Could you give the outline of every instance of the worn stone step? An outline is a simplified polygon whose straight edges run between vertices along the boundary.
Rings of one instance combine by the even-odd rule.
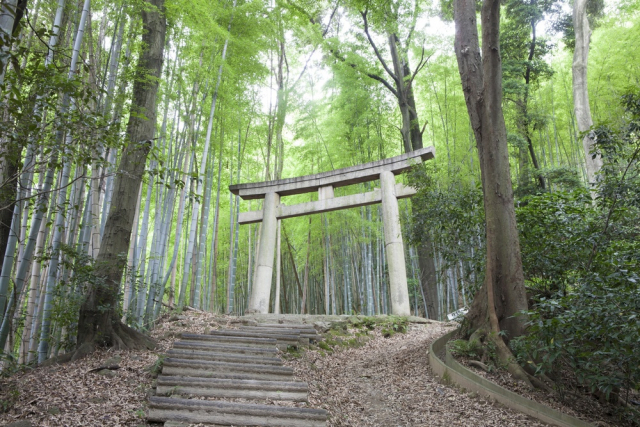
[[[267,331],[271,333],[275,333],[292,334],[292,333],[299,334],[318,334],[317,330],[311,325],[305,328],[294,327],[292,328],[285,327],[265,326],[258,325],[256,326],[240,326],[240,330],[246,330],[263,331]]]
[[[253,332],[247,332],[235,330],[225,330],[223,331],[212,331],[208,333],[213,336],[235,336],[249,339],[252,338],[265,338],[276,339],[278,347],[288,346],[309,345],[309,338],[298,335],[272,334],[266,334],[259,331]]]
[[[300,335],[282,334],[261,333],[260,331],[252,332],[237,331],[229,330],[223,331],[212,331],[207,334],[216,337],[238,337],[250,339],[251,338],[263,338],[272,339],[276,340],[278,344],[285,344],[296,345],[301,339]],[[303,341],[306,338],[302,338]]]
[[[241,331],[257,331],[266,333],[281,334],[299,334],[305,332],[310,332],[310,329],[280,328],[263,327],[255,326],[250,326],[242,325],[236,330]]]
[[[319,427],[326,427],[327,411],[319,409],[284,407],[273,405],[263,405],[187,399],[160,397],[149,397],[149,411],[147,419],[153,422],[181,422],[244,426]]]
[[[182,333],[181,337],[186,340],[193,341],[204,341],[223,344],[239,344],[245,346],[251,346],[265,348],[274,348],[277,344],[277,340],[272,338],[239,337],[233,336],[219,336],[206,334],[206,335]]]
[[[222,336],[251,337],[260,338],[277,339],[296,339],[300,336],[300,331],[293,331],[285,330],[287,331],[262,330],[255,328],[251,330],[230,329],[216,330],[209,331],[207,335]]]
[[[314,325],[310,324],[292,324],[282,323],[284,324],[276,323],[259,323],[253,327],[260,328],[268,328],[291,329],[301,330],[305,331],[310,330],[316,331]]]
[[[300,338],[309,340],[314,341],[320,341],[324,339],[322,335],[317,333],[314,329],[302,330],[279,328],[261,328],[253,326],[242,326],[241,329],[243,331],[247,331],[252,330],[260,334],[266,334],[263,336],[276,336],[282,334],[289,335],[294,333],[300,336]]]
[[[221,374],[249,374],[253,375],[253,379],[260,380],[285,380],[293,376],[293,368],[281,366],[245,363],[235,363],[199,360],[172,358],[165,358],[163,364],[162,374],[167,375],[174,375],[204,377],[213,377],[222,378]]]
[[[235,345],[204,341],[176,341],[174,344],[174,348],[221,352],[239,354],[253,355],[274,356],[278,353],[276,347],[270,348],[264,348],[248,346],[239,344]]]
[[[324,339],[324,338],[321,334],[313,333],[308,334],[302,333],[300,334],[301,338],[305,338],[311,340],[320,341]]]
[[[317,341],[321,341],[325,338],[323,336],[319,334],[314,332],[312,333],[305,333],[303,332],[298,335],[300,338],[300,344],[304,345],[308,345],[309,343],[314,341],[319,342]],[[264,335],[265,337],[268,336],[278,336],[277,332],[269,332],[270,335]],[[285,343],[284,341],[278,341],[278,343]],[[262,331],[258,332],[256,333],[262,333]],[[285,342],[288,344],[289,344],[289,342]]]
[[[213,378],[235,380],[253,380],[276,381],[290,381],[294,377],[286,375],[282,376],[262,375],[258,377],[255,373],[232,373],[221,371],[206,371],[194,369],[182,369],[179,367],[171,367],[168,373],[163,372],[163,375],[170,376],[200,377],[207,378]]]
[[[276,357],[256,356],[252,355],[229,353],[223,353],[211,351],[204,351],[185,349],[178,349],[174,348],[167,352],[167,356],[181,359],[204,360],[215,361],[232,362],[239,363],[244,362],[249,363],[271,365],[282,365],[282,360]]]
[[[168,395],[175,394],[222,398],[268,399],[296,401],[300,402],[307,401],[308,385],[303,382],[267,381],[251,380],[240,380],[198,377],[168,376],[160,375],[157,380],[156,395]]]
[[[276,339],[272,338],[233,336],[229,336],[206,334],[194,334],[184,333],[180,335],[184,340],[207,341],[228,344],[236,344],[246,346],[271,347],[275,345],[277,341]]]

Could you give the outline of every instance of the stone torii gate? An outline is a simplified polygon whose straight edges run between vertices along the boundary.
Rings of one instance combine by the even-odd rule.
[[[268,313],[276,242],[277,220],[282,219],[382,203],[383,220],[386,256],[389,272],[392,313],[396,315],[410,315],[410,310],[403,243],[399,218],[398,199],[410,197],[416,193],[416,189],[395,183],[395,175],[405,172],[413,165],[433,158],[435,151],[433,147],[428,147],[391,158],[355,166],[307,176],[255,183],[238,184],[229,186],[229,191],[245,200],[264,199],[263,209],[259,211],[242,212],[239,217],[239,224],[262,223],[261,231],[253,279],[254,284],[247,312]],[[380,179],[380,188],[370,192],[338,197],[334,197],[334,188],[372,181]],[[318,201],[289,205],[281,204],[280,199],[284,196],[313,192],[318,191]]]

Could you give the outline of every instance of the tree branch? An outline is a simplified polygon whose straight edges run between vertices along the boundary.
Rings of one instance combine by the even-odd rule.
[[[406,55],[408,51],[415,28],[417,20],[418,10],[418,6],[417,1],[418,0],[414,1],[414,7],[413,18],[411,26],[405,42],[404,52],[402,52]]]
[[[385,70],[397,84],[398,82],[398,77],[391,71],[386,62],[382,57],[377,47],[371,37],[369,31],[367,16],[368,10],[363,11],[365,12],[360,12],[363,18],[364,24],[364,30],[368,40],[370,44],[374,50],[376,56]]]
[[[350,63],[344,58],[336,51],[330,48],[330,52],[331,52],[335,58],[345,63],[357,71],[368,76],[368,77],[381,83],[397,98],[399,99],[399,95],[396,89],[387,81],[384,78],[374,74],[359,70],[356,64]]]
[[[306,17],[307,17],[311,24],[315,24],[317,23],[315,19],[303,8],[292,1],[290,0],[286,0],[287,5],[288,4],[294,9]]]
[[[381,83],[398,99],[399,95],[396,89],[386,80],[382,77],[377,75],[359,70],[356,64],[347,62],[346,58],[344,58],[336,51],[332,49],[329,49],[332,54],[337,59],[347,64],[358,71],[368,76],[368,77]],[[397,82],[395,75],[390,70],[380,55],[375,45],[371,39],[368,32],[368,25],[366,21],[366,11],[365,13],[365,30],[367,36],[384,68],[394,80],[394,82]],[[301,7],[290,0],[286,0],[287,4],[288,4],[297,11],[307,17],[312,24],[317,24],[316,20],[307,12]],[[337,0],[333,11],[331,15],[329,24],[323,33],[323,38],[327,33],[330,25],[329,25],[335,14],[339,5],[340,0]],[[294,84],[294,87],[302,76],[302,72]],[[313,54],[313,51],[312,53],[307,61],[307,64]],[[305,64],[303,71],[303,73],[307,65]]]
[[[421,130],[420,131],[420,135],[423,135],[425,130],[428,123],[428,120],[425,120],[425,122]]]
[[[417,75],[421,70],[425,66],[432,55],[429,55],[425,60],[424,56],[425,52],[424,43],[422,47],[421,57],[417,67],[416,68],[409,80],[406,87],[410,88],[414,80]]]
[[[330,27],[332,21],[334,17],[336,12],[339,5],[340,0],[337,0],[333,10],[330,16],[327,26],[323,32],[322,36],[325,37]]]
[[[374,74],[370,73],[365,73],[368,77],[375,80],[380,82],[381,83],[397,98],[399,98],[399,95],[396,89],[392,86],[383,78]],[[350,64],[354,69],[356,68],[355,64]]]
[[[295,88],[305,73],[309,63],[311,59],[315,53],[319,45],[316,45],[313,50],[307,59],[303,68],[298,77],[290,87],[291,89]],[[327,25],[322,34],[323,40],[328,32],[332,21],[334,17],[338,7],[340,0],[337,0],[334,8],[330,16],[329,21]]]

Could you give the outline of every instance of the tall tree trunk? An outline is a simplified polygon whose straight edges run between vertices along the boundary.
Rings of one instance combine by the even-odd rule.
[[[133,88],[132,110],[136,113],[130,116],[127,128],[128,147],[123,151],[114,184],[114,196],[111,208],[107,218],[103,240],[96,262],[96,277],[103,279],[104,283],[90,283],[80,311],[78,326],[78,348],[73,357],[78,357],[93,349],[96,345],[111,346],[118,348],[149,348],[155,345],[152,340],[121,323],[117,315],[118,296],[123,272],[130,241],[136,202],[145,169],[146,160],[155,134],[156,122],[156,98],[162,69],[166,30],[166,19],[164,15],[164,0],[148,0],[150,8],[142,11],[144,49],[140,56]]]
[[[406,80],[411,77],[411,73],[407,57],[402,57],[398,46],[399,40],[395,34],[388,35],[388,42],[393,63],[397,92],[397,99],[402,119],[402,125],[401,132],[403,139],[404,150],[407,152],[423,148],[422,135],[419,124],[412,84]]]
[[[477,31],[475,2],[471,0],[456,0],[454,13],[456,25],[455,49],[469,116],[476,140],[480,163],[484,198],[486,235],[486,273],[483,285],[474,298],[468,317],[472,329],[487,329],[492,331],[493,341],[496,345],[499,358],[505,363],[512,374],[525,382],[529,382],[525,372],[513,361],[513,357],[498,333],[505,330],[508,340],[525,334],[525,316],[513,317],[517,313],[527,308],[527,303],[516,223],[505,126],[502,108],[502,74],[499,42],[500,2],[496,0],[484,0],[482,8],[482,56],[480,51]]]
[[[462,84],[471,124],[475,135],[480,162],[484,198],[487,247],[486,274],[483,286],[476,296],[469,314],[473,325],[477,327],[486,324],[487,317],[494,313],[499,322],[499,330],[505,330],[509,339],[521,336],[524,332],[524,316],[512,317],[516,313],[527,308],[519,241],[516,225],[505,124],[502,109],[502,76],[499,43],[499,32],[500,6],[498,0],[485,0],[482,9],[482,56],[479,48],[476,21],[475,2],[468,0],[455,0],[456,39],[455,44]]]
[[[484,0],[482,7],[482,55],[479,46],[476,18],[476,2],[472,0],[454,0],[454,17],[456,25],[455,49],[470,122],[475,135],[480,163],[484,198],[486,237],[486,270],[484,283],[476,295],[468,315],[471,329],[488,331],[488,337],[496,346],[496,351],[500,360],[516,378],[530,383],[526,373],[515,361],[510,351],[500,336],[500,332],[504,331],[508,340],[524,334],[526,318],[515,314],[528,308],[516,224],[505,124],[502,109],[502,74],[499,39],[500,11],[500,0]]]
[[[433,257],[432,243],[430,239],[428,241],[423,243],[418,250],[418,262],[420,274],[420,283],[426,299],[425,304],[427,310],[427,314],[429,319],[439,320],[441,314],[439,309],[436,270],[435,263]]]
[[[575,48],[572,66],[573,82],[573,96],[574,108],[579,132],[585,132],[589,131],[593,124],[590,110],[587,81],[588,58],[591,32],[587,16],[587,0],[575,0],[574,4],[573,17],[575,36]],[[600,155],[592,152],[595,141],[591,132],[584,134],[582,142],[585,155],[585,160],[588,183],[591,187],[596,183],[597,175],[603,164],[602,159]],[[596,193],[592,192],[594,198]]]
[[[218,241],[218,236],[220,204],[221,178],[222,157],[224,138],[224,127],[221,123],[220,128],[220,140],[218,162],[217,187],[216,198],[216,202],[214,214],[213,235],[213,260],[211,284],[210,296],[210,306],[214,308],[217,300],[217,263]]]
[[[531,39],[529,45],[529,52],[526,67],[526,71],[524,76],[525,82],[525,90],[522,104],[519,108],[522,116],[521,118],[522,122],[520,125],[525,138],[532,163],[537,175],[538,184],[542,190],[546,189],[546,185],[545,180],[540,171],[540,166],[533,146],[533,142],[531,136],[529,109],[529,102],[531,86],[531,79],[532,67],[531,65],[535,59],[536,43],[536,20],[531,20]]]

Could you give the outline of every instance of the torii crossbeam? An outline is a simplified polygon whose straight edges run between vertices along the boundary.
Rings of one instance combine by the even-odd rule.
[[[240,213],[239,224],[262,223],[257,259],[254,272],[254,283],[247,312],[260,313],[268,313],[276,242],[277,221],[281,219],[381,203],[382,207],[386,257],[388,263],[392,312],[396,315],[410,315],[410,310],[403,243],[399,217],[398,199],[412,196],[417,191],[410,187],[395,183],[395,176],[406,171],[413,165],[434,158],[435,151],[433,147],[428,147],[388,159],[317,174],[265,182],[237,184],[229,186],[229,191],[245,200],[264,198],[263,210]],[[334,197],[334,188],[372,181],[380,179],[380,188],[370,192],[338,197]],[[318,191],[318,201],[298,204],[289,206],[280,203],[280,197]]]

